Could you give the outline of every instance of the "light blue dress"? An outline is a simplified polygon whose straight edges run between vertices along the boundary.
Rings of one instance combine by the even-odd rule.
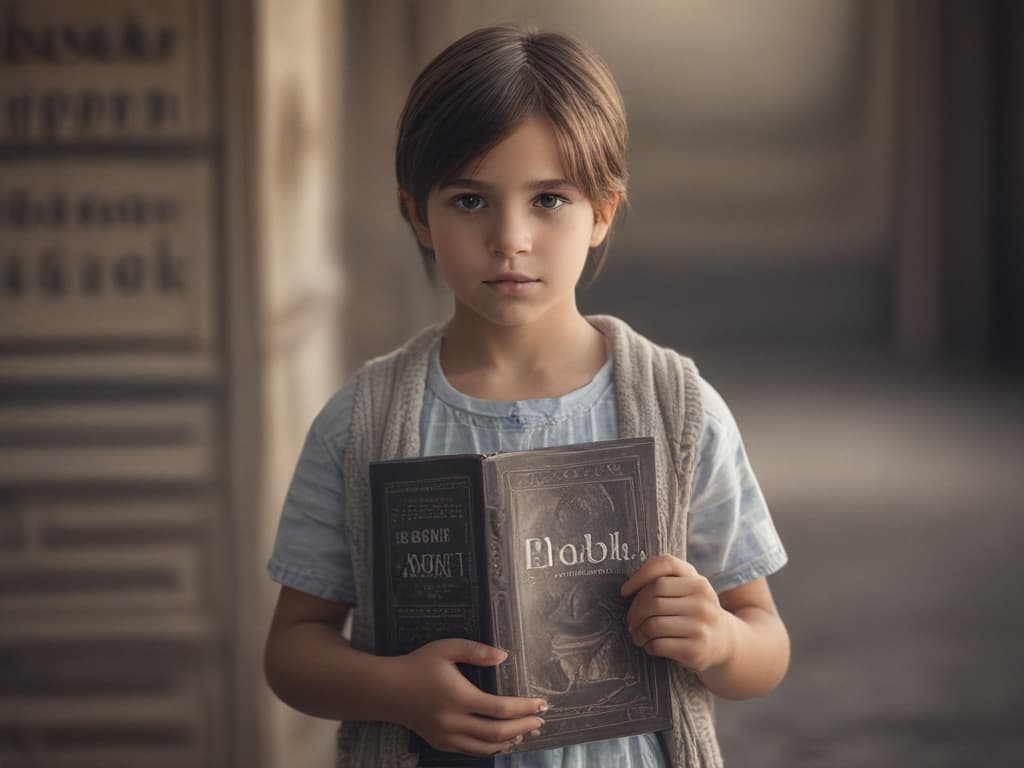
[[[788,560],[746,455],[735,421],[721,397],[701,378],[705,423],[700,441],[687,533],[687,558],[719,593],[775,572]],[[351,422],[353,388],[349,384],[328,401],[310,428],[286,498],[268,571],[273,579],[283,585],[331,600],[355,606],[356,596],[344,507],[343,457]],[[420,424],[422,455],[511,451],[617,438],[615,391],[611,359],[587,385],[562,397],[508,402],[482,400],[459,393],[444,379],[436,346],[432,353]],[[497,758],[496,768],[579,768],[610,765],[626,768],[661,768],[668,765],[656,733]]]

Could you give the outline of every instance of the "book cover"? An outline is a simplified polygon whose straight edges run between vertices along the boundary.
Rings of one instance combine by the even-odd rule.
[[[630,641],[624,621],[629,602],[619,596],[619,588],[647,557],[658,553],[653,438],[634,438],[489,455],[440,456],[372,463],[370,469],[375,555],[375,651],[383,656],[407,653],[437,638],[464,637],[509,649],[509,658],[496,668],[466,667],[467,675],[482,689],[501,695],[546,697],[551,704],[541,736],[525,739],[516,751],[529,751],[670,728],[667,662],[647,655]],[[456,757],[442,757],[428,748],[421,751],[422,764],[457,765]]]

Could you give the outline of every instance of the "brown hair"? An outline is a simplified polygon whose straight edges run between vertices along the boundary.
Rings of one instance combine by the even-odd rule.
[[[568,176],[595,206],[605,204],[618,195],[625,201],[627,127],[621,94],[611,73],[596,53],[574,37],[558,33],[522,31],[509,25],[477,29],[451,44],[427,65],[414,82],[400,119],[396,156],[396,171],[399,188],[410,194],[418,217],[426,222],[426,200],[431,190],[486,153],[527,117],[538,111],[547,117],[555,131]],[[606,259],[608,237],[589,254],[594,278]],[[431,250],[420,247],[428,267],[434,261]],[[402,213],[408,222],[410,215],[403,204]]]

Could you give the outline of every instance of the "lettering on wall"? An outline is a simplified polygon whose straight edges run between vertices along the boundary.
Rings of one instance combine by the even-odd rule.
[[[8,165],[0,182],[0,340],[160,339],[202,343],[210,337],[210,236],[211,176],[205,162],[118,161],[105,163],[40,161]]]
[[[74,3],[57,0],[0,0],[0,144],[86,142],[128,139],[184,139],[205,137],[209,131],[207,37],[206,5],[195,0],[156,3],[143,0],[82,0]]]

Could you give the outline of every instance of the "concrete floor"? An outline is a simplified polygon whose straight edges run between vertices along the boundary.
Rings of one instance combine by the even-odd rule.
[[[838,365],[802,364],[727,370],[714,382],[732,406],[791,560],[770,582],[793,639],[793,660],[786,681],[768,698],[746,702],[719,702],[719,732],[728,765],[744,768],[1024,765],[1024,659],[1021,654],[1024,571],[1017,553],[1024,543],[1024,504],[1019,488],[1024,469],[1024,382],[972,379],[949,372],[898,371],[876,359]]]

